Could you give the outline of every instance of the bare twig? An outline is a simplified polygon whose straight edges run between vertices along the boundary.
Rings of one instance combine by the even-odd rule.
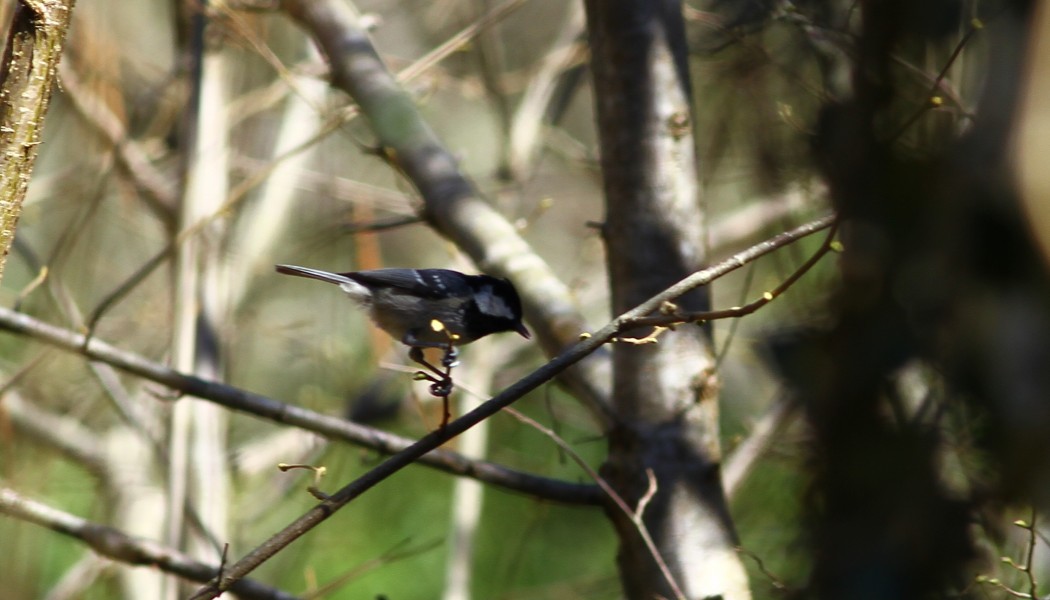
[[[734,250],[749,242],[764,232],[789,222],[792,215],[804,214],[807,210],[826,205],[826,188],[821,182],[807,182],[804,186],[770,197],[754,199],[747,204],[727,214],[714,216],[707,233],[707,241],[713,253],[720,253]]]
[[[376,429],[278,401],[259,394],[182,373],[133,353],[118,349],[98,339],[87,339],[84,335],[48,324],[10,309],[0,308],[0,329],[27,336],[156,382],[183,393],[214,402],[228,408],[313,432],[331,439],[350,443],[391,455],[412,445],[412,440]],[[592,504],[597,502],[597,490],[591,486],[568,483],[509,469],[490,462],[470,460],[457,453],[442,449],[428,454],[420,463],[454,474],[472,477],[484,482],[560,502]]]
[[[540,386],[614,338],[626,325],[654,312],[690,290],[709,283],[762,256],[832,225],[834,217],[828,216],[781,234],[689,276],[619,317],[472,411],[414,443],[384,432],[282,403],[247,391],[183,374],[100,341],[45,323],[23,314],[0,308],[0,328],[33,338],[163,384],[182,392],[271,420],[304,428],[329,437],[396,454],[312,509],[230,568],[223,579],[199,591],[195,598],[212,597],[235,582],[356,497],[406,466],[416,462],[538,496],[567,502],[592,503],[599,498],[593,486],[571,484],[517,472],[481,461],[471,461],[454,453],[437,449],[441,445]]]
[[[815,232],[830,227],[835,220],[829,216],[785,233],[689,276],[614,320],[601,329],[518,381],[475,409],[427,435],[345,486],[324,502],[314,507],[263,543],[231,567],[224,579],[213,581],[193,595],[192,599],[214,598],[228,588],[231,583],[251,572],[282,549],[319,524],[360,495],[403,468],[411,464],[478,423],[507,407],[526,394],[551,380],[566,369],[614,338],[623,326],[657,310],[662,306],[695,288],[707,284],[765,254]],[[6,326],[2,318],[5,314],[0,310],[0,326]]]
[[[377,219],[370,222],[350,223],[342,227],[345,232],[350,234],[385,231],[415,224],[421,223],[422,219],[417,216],[395,216],[382,219]]]
[[[408,67],[398,73],[397,80],[404,82],[413,79],[470,42],[483,32],[507,16],[523,4],[525,0],[506,0],[470,24]]]
[[[37,441],[50,446],[62,455],[83,467],[94,476],[102,480],[107,480],[109,475],[105,456],[98,436],[85,427],[81,421],[72,417],[53,413],[35,403],[27,401],[15,390],[4,391],[2,402],[3,407],[16,426]]]
[[[722,471],[723,488],[727,497],[731,499],[739,489],[756,462],[790,422],[797,404],[790,396],[776,399],[754,426],[748,436],[724,461]]]
[[[88,550],[80,559],[63,573],[61,577],[48,591],[46,595],[42,596],[42,600],[74,600],[84,597],[84,591],[107,572],[113,570],[115,563],[104,558]]]
[[[147,152],[136,142],[128,137],[126,126],[117,115],[106,106],[105,102],[85,88],[75,70],[66,63],[60,63],[59,70],[61,83],[76,112],[114,148],[118,164],[140,191],[146,204],[167,227],[174,227],[175,195],[175,182],[154,166]]]
[[[1025,528],[1028,532],[1027,549],[1025,560],[1025,566],[1024,570],[1029,584],[1029,594],[1031,598],[1035,599],[1039,598],[1038,591],[1038,585],[1034,573],[1034,553],[1036,545],[1036,521],[1037,513],[1034,506],[1031,510],[1031,516]]]
[[[995,586],[1011,596],[1039,600],[1037,581],[1034,574],[1034,552],[1037,540],[1036,525],[1037,512],[1033,506],[1029,521],[1021,519],[1014,521],[1013,524],[1027,532],[1027,546],[1023,561],[1020,565],[1009,556],[1002,557],[1001,561],[1025,575],[1028,586],[1028,592],[1019,591],[1008,586],[999,579],[983,576],[977,578],[978,583],[983,583]]]
[[[237,388],[187,375],[133,353],[119,349],[100,340],[45,323],[30,316],[0,307],[0,328],[16,334],[23,335],[109,365],[191,395],[218,403],[231,409],[317,433],[323,436],[391,454],[404,451],[412,446],[411,440],[376,429],[318,413]],[[509,393],[523,393],[541,384],[544,376],[552,376],[614,337],[631,320],[658,310],[664,304],[694,288],[706,284],[762,256],[832,225],[833,217],[827,216],[767,240],[686,278],[615,320],[497,397],[505,399]],[[597,502],[598,495],[592,486],[571,484],[516,471],[483,461],[472,461],[449,450],[436,450],[428,453],[418,462],[447,472],[476,478],[481,481],[557,501],[587,504]]]
[[[646,507],[658,491],[656,477],[651,469],[647,469],[648,488],[638,503],[637,508],[632,509],[607,481],[595,470],[560,436],[556,432],[514,409],[507,406],[503,411],[548,437],[595,481],[611,502],[631,520],[645,544],[664,576],[669,586],[675,593],[677,599],[684,599],[685,595],[675,580],[673,574],[660,553],[643,520]]]
[[[737,552],[750,558],[755,562],[758,569],[769,581],[773,587],[779,590],[787,590],[788,586],[779,578],[769,570],[762,559],[756,554],[742,547],[737,546]]]
[[[330,120],[312,136],[273,159],[257,170],[249,174],[232,189],[222,205],[214,212],[187,226],[176,235],[169,244],[148,259],[121,284],[110,293],[106,295],[92,311],[86,321],[89,332],[93,332],[99,321],[107,311],[125,298],[129,293],[172,256],[182,243],[198,234],[216,220],[228,216],[239,203],[246,198],[249,192],[259,185],[286,160],[311,147],[339,127],[339,121]]]
[[[716,371],[721,369],[735,339],[742,320],[737,319],[730,322],[728,329],[724,335],[724,339],[721,344],[715,357],[715,365]],[[750,295],[756,271],[757,263],[752,263],[743,278],[742,284],[740,287],[740,297],[739,304],[743,304]]]
[[[506,169],[515,178],[521,180],[532,170],[534,159],[541,144],[545,121],[549,116],[549,109],[558,89],[558,82],[566,72],[585,60],[586,48],[580,40],[585,31],[582,2],[570,2],[565,5],[566,16],[562,26],[536,72],[532,76],[513,115],[507,145]]]
[[[114,528],[89,521],[27,498],[6,487],[0,487],[0,513],[25,521],[33,523],[82,541],[98,553],[116,561],[131,565],[149,565],[191,581],[203,582],[215,576],[217,567],[201,563],[181,553],[149,540],[133,538]],[[294,600],[293,595],[248,579],[241,579],[231,589],[242,597],[264,600]]]
[[[671,330],[671,327],[657,326],[648,335],[639,338],[627,337],[615,337],[612,341],[619,343],[623,343],[633,345],[641,345],[654,344],[658,343],[660,335],[664,332]]]
[[[324,476],[327,472],[327,468],[323,466],[317,466],[306,464],[293,464],[279,463],[276,468],[284,472],[295,469],[301,469],[313,471],[313,483],[307,487],[307,491],[313,496],[319,500],[324,501],[330,498],[327,494],[320,489],[320,483]]]
[[[932,109],[939,107],[943,104],[943,98],[936,93],[947,73],[964,48],[974,35],[984,27],[983,22],[977,18],[973,18],[967,31],[956,45],[952,53],[932,83],[929,90],[923,99],[923,103],[909,118],[905,120],[893,134],[889,136],[889,140],[895,140],[905,133],[923,114]]]
[[[441,545],[441,540],[422,543],[414,547],[404,548],[408,540],[404,540],[380,555],[351,568],[331,581],[303,595],[303,600],[311,600],[325,598],[352,579],[360,577],[369,572],[383,566],[428,552],[437,548]]]
[[[826,223],[822,228],[829,227],[831,228],[823,243],[810,258],[774,289],[766,292],[759,299],[747,304],[727,309],[694,312],[662,311],[664,314],[640,317],[623,323],[624,330],[642,326],[667,327],[682,323],[712,321],[717,319],[736,318],[752,314],[781,295],[795,283],[834,247],[835,230],[833,217],[825,217]]]

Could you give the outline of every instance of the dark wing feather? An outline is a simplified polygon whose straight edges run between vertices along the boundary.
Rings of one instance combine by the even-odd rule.
[[[454,271],[442,269],[379,269],[375,270],[342,273],[348,278],[373,288],[389,288],[399,290],[415,296],[440,299],[450,296],[467,296],[472,292],[464,275]]]

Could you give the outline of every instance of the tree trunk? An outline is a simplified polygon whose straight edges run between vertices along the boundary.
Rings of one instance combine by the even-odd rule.
[[[44,117],[47,111],[73,7],[73,0],[19,1],[15,6],[0,70],[0,154],[3,166],[0,170],[0,277],[9,251],[40,143]]]
[[[602,472],[630,507],[636,508],[649,491],[656,490],[644,508],[642,521],[666,567],[662,569],[633,519],[616,508],[609,509],[620,539],[619,566],[626,595],[630,598],[678,597],[735,600],[751,598],[744,570],[735,549],[736,537],[721,486],[716,377],[709,329],[689,326],[661,333],[658,344],[617,344],[614,349],[614,407],[618,420],[610,435],[610,452]],[[590,0],[586,3],[607,210],[604,233],[607,246],[613,315],[630,308],[705,265],[702,237],[704,218],[699,201],[684,30],[680,3],[669,0],[634,0],[612,3]],[[706,288],[681,298],[682,309],[703,311],[710,303]]]

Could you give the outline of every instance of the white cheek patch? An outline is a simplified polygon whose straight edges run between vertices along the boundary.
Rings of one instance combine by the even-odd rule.
[[[488,286],[483,286],[475,295],[475,300],[480,311],[484,314],[491,316],[500,317],[511,320],[515,319],[515,316],[510,308],[502,298],[493,293],[492,287]]]

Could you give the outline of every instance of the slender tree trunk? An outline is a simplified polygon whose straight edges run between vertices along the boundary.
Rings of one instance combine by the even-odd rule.
[[[187,397],[176,403],[172,410],[169,439],[171,504],[170,508],[169,539],[172,546],[183,546],[191,556],[207,561],[221,557],[221,543],[229,539],[230,473],[224,457],[228,454],[227,430],[230,413],[197,398]],[[220,212],[229,192],[229,129],[227,110],[235,68],[229,55],[207,43],[210,24],[205,14],[194,14],[189,50],[193,55],[193,89],[183,124],[187,149],[180,213],[180,230],[187,230]],[[226,255],[221,244],[227,233],[226,221],[214,221],[180,243],[175,258],[172,363],[175,368],[211,380],[222,380],[225,369],[221,329],[230,310],[228,281],[221,276]],[[204,531],[202,535],[183,520],[186,504],[194,508]],[[177,596],[174,585],[167,590],[169,599]]]
[[[610,435],[610,453],[603,472],[631,508],[644,504],[643,524],[665,566],[660,566],[635,521],[617,509],[609,509],[620,538],[619,565],[623,584],[628,598],[678,597],[735,600],[751,598],[744,571],[735,550],[736,538],[721,485],[716,378],[709,330],[692,326],[662,333],[657,344],[617,344],[614,350],[614,403],[618,421]],[[607,209],[605,230],[614,315],[624,312],[705,264],[702,240],[704,217],[699,201],[691,110],[691,97],[680,3],[669,0],[628,0],[612,3],[590,0],[586,2]],[[707,289],[681,298],[682,308],[700,311],[710,305]]]

